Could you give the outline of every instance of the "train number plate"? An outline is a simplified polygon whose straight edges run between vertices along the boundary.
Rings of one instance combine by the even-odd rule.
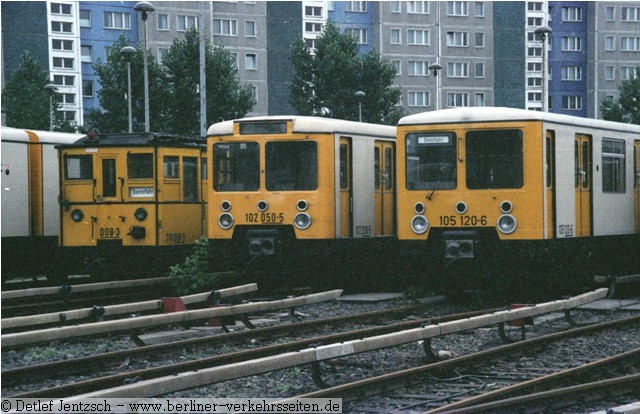
[[[99,238],[104,239],[115,239],[120,238],[121,234],[120,229],[116,227],[117,228],[111,227],[100,227],[99,230]]]
[[[452,215],[448,216],[439,216],[440,225],[445,227],[449,226],[452,227],[481,226],[486,226],[488,222],[487,216],[473,216],[463,215],[461,216]]]
[[[247,223],[254,223],[267,224],[274,223],[279,224],[283,223],[284,219],[284,213],[279,213],[271,212],[273,213],[265,212],[260,213],[246,213],[245,218]]]

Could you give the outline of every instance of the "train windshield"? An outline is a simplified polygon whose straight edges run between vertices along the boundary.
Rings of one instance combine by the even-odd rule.
[[[439,133],[411,133],[406,135],[406,174],[407,188],[411,190],[422,190],[455,189],[457,185],[457,158],[456,135],[451,132],[443,132]]]
[[[305,191],[317,189],[318,178],[317,159],[317,143],[312,141],[299,141],[275,142],[266,143],[266,187],[268,191]]]
[[[496,189],[519,188],[523,187],[523,134],[521,130],[485,130],[483,131],[471,131],[466,134],[467,189]]]
[[[66,180],[88,180],[93,179],[93,157],[90,155],[64,155],[64,175]]]
[[[260,154],[258,142],[239,142],[237,143],[218,143],[214,145],[214,163],[213,167],[214,175],[213,186],[215,191],[257,191],[260,186]]]

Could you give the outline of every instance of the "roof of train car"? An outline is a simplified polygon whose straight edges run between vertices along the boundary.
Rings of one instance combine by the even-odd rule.
[[[574,116],[513,108],[493,107],[461,107],[420,113],[401,118],[398,125],[436,124],[509,121],[539,121],[593,128],[617,130],[632,133],[640,133],[640,126],[636,125]]]
[[[143,133],[128,133],[98,134],[93,137],[88,136],[78,141],[71,145],[67,145],[63,147],[120,147],[139,146],[162,147],[181,147],[199,145],[204,145],[206,141],[203,137],[182,135],[174,134],[145,132]]]
[[[357,122],[331,118],[291,115],[293,116],[266,116],[252,117],[220,122],[210,126],[207,132],[207,136],[229,135],[233,133],[233,127],[234,123],[243,122],[260,122],[293,121],[293,132],[306,133],[333,133],[337,132],[361,135],[384,136],[395,138],[396,132],[396,126],[391,126]]]
[[[85,134],[69,133],[21,129],[2,126],[1,131],[0,138],[2,141],[25,142],[31,142],[29,133],[34,134],[38,139],[39,143],[59,145],[64,144],[72,144],[85,137]]]

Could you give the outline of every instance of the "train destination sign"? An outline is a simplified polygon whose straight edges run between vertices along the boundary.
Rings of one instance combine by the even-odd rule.
[[[449,136],[419,136],[418,139],[418,144],[447,144],[451,141],[450,140]]]

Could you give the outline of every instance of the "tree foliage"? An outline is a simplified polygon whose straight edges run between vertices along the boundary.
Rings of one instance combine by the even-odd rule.
[[[200,96],[199,92],[200,76],[200,41],[198,33],[195,29],[191,29],[186,32],[184,40],[176,39],[171,48],[163,57],[163,62],[166,67],[167,80],[170,86],[170,95],[171,103],[168,107],[169,119],[169,128],[173,133],[200,134]],[[206,125],[224,120],[242,117],[253,108],[255,102],[252,86],[240,84],[232,55],[222,47],[212,48],[210,42],[205,41],[205,71],[207,104]]]
[[[396,73],[395,68],[388,62],[382,59],[379,53],[374,50],[361,55],[356,40],[353,36],[340,33],[336,25],[329,22],[322,33],[316,40],[314,54],[301,38],[294,43],[291,50],[291,60],[296,71],[291,88],[291,103],[301,115],[330,115],[336,118],[352,120],[359,120],[359,99],[362,99],[362,118],[364,122],[395,124],[403,114],[402,108],[394,106],[400,101],[401,89],[392,86]],[[359,98],[354,95],[358,91],[365,92],[365,98]]]
[[[50,95],[43,87],[50,83],[48,72],[42,68],[41,64],[32,57],[28,51],[21,56],[19,67],[7,83],[2,92],[2,110],[6,117],[6,125],[15,128],[42,130],[50,130]],[[54,91],[52,95],[54,122],[54,131],[74,132],[76,128],[75,122],[66,121],[57,110],[61,107],[62,95]]]
[[[130,46],[129,40],[122,34],[118,41],[114,43],[111,52],[104,63],[99,59],[94,65],[94,69],[100,80],[101,89],[97,93],[99,102],[102,110],[93,108],[87,112],[85,125],[86,129],[94,129],[104,132],[128,132],[127,59],[120,51],[124,46]],[[147,54],[149,86],[149,106],[150,130],[155,131],[166,131],[167,125],[167,109],[169,89],[165,74],[155,61],[152,54]],[[134,131],[144,131],[144,66],[143,51],[140,47],[129,59],[131,67],[132,122]]]
[[[636,70],[636,75],[626,80],[622,81],[619,87],[620,94],[618,99],[606,98],[602,103],[600,108],[604,119],[613,121],[636,124],[640,125],[640,66]]]

